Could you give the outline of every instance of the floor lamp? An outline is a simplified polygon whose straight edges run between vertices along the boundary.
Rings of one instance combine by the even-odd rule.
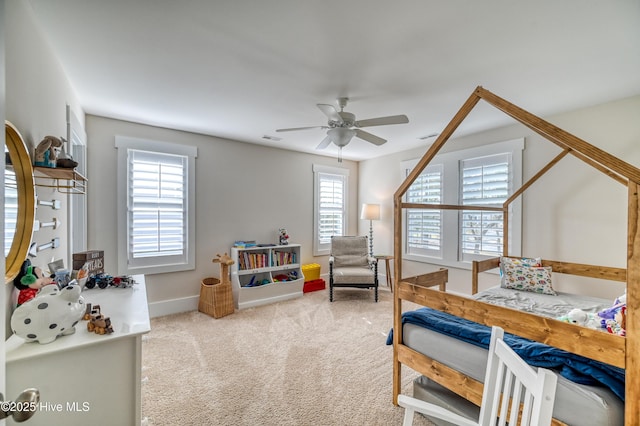
[[[380,219],[380,204],[362,204],[361,219],[368,220],[370,221],[369,242],[370,256],[373,256],[373,234],[372,221]]]

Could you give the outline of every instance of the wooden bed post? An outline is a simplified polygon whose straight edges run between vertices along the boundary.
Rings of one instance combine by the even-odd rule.
[[[474,91],[430,147],[427,152],[394,194],[394,257],[395,261],[394,274],[394,312],[401,313],[402,307],[401,300],[398,296],[397,286],[402,278],[402,214],[403,208],[402,199],[408,189],[420,174],[426,165],[431,161],[457,128],[480,100],[479,92],[480,86]],[[397,405],[397,397],[401,390],[401,364],[398,360],[397,346],[402,340],[402,331],[400,315],[394,315],[394,332],[393,377],[393,403]]]
[[[628,181],[628,231],[627,274],[626,348],[625,353],[626,358],[625,393],[625,425],[636,425],[640,423],[640,384],[640,331],[640,287],[640,209],[638,189],[638,182]]]
[[[402,303],[398,293],[398,287],[402,274],[402,259],[401,238],[402,220],[401,195],[396,194],[394,197],[394,256],[395,262],[393,287],[395,290],[393,293],[394,297],[393,350],[393,384],[392,401],[394,405],[398,405],[398,396],[401,392],[401,364],[398,359],[397,347],[399,342],[402,342],[402,329],[400,315],[395,314],[402,311]]]

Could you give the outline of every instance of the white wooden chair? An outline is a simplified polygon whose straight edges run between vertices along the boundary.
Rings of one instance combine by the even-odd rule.
[[[398,403],[405,408],[404,426],[412,426],[414,413],[419,412],[427,416],[437,418],[461,426],[477,426],[512,425],[546,426],[551,424],[557,381],[556,375],[547,369],[540,368],[536,370],[523,361],[503,340],[504,332],[502,328],[494,326],[492,331],[479,420],[475,421],[468,419],[439,406],[405,395],[398,395]],[[519,424],[517,420],[521,401],[522,405],[522,416]]]

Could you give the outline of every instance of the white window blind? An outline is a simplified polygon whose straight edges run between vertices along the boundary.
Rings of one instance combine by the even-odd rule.
[[[412,203],[502,207],[515,188],[519,188],[522,180],[522,152],[524,148],[524,138],[438,154],[411,185],[405,195],[405,202]],[[504,219],[502,211],[470,210],[447,210],[404,209],[403,231],[405,243],[403,249],[407,259],[451,267],[470,268],[470,261],[501,255],[504,247]],[[509,207],[509,254],[519,254],[521,247],[521,201],[518,197]],[[406,177],[418,163],[418,159],[404,161],[401,165],[402,176]]]
[[[142,151],[131,150],[129,168],[130,172],[129,211],[129,232],[130,256],[135,259],[156,256],[182,256],[186,251],[186,184],[187,157]]]
[[[11,169],[5,168],[4,177],[5,186],[4,195],[4,211],[5,215],[4,224],[4,250],[5,258],[9,253],[14,237],[17,225],[18,209],[18,204],[17,185],[15,172]]]
[[[325,173],[320,173],[319,178],[320,182],[319,195],[319,212],[318,231],[319,239],[321,244],[328,244],[331,240],[331,236],[344,234],[345,190],[345,176]]]
[[[442,246],[442,211],[427,209],[407,209],[406,241],[407,247],[406,252],[411,254],[441,256]],[[443,168],[441,164],[427,167],[408,189],[406,196],[406,202],[413,203],[442,204],[442,195]]]
[[[117,136],[116,143],[118,150],[118,263],[120,273],[157,273],[190,270],[195,268],[194,248],[195,244],[195,159],[198,149],[189,146]]]
[[[329,167],[327,166],[313,165],[314,177],[314,255],[319,255],[330,254],[331,238],[334,235],[345,235],[347,227],[347,207],[348,169]]]
[[[467,205],[501,207],[510,194],[510,154],[505,153],[496,155],[466,160],[461,161],[461,196],[463,205]],[[503,226],[504,222],[502,212],[498,212],[471,210],[462,210],[461,215],[461,250],[464,258],[466,254],[477,255],[498,256],[502,254],[503,244]]]

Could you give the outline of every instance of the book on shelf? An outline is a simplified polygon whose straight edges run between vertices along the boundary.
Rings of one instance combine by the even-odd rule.
[[[246,251],[239,254],[238,258],[240,269],[244,270],[262,268],[269,266],[268,261],[267,254],[258,252],[250,252]]]
[[[282,251],[274,250],[272,253],[272,266],[279,266],[293,264],[297,263],[296,253],[289,251]]]
[[[238,240],[239,241],[235,241],[233,247],[238,248],[245,248],[258,246],[255,240],[242,241]]]

